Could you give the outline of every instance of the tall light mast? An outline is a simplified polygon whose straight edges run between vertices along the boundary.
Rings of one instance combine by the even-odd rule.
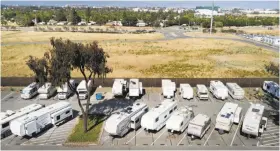
[[[212,2],[212,9],[211,18],[210,31],[210,36],[212,34],[212,30],[213,22],[213,14],[214,4],[214,0]]]

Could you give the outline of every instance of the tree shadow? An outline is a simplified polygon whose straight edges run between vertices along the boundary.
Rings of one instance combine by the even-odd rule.
[[[262,98],[263,102],[264,103],[268,105],[274,109],[275,110],[279,110],[279,100],[277,101],[270,95],[269,94],[265,94]]]

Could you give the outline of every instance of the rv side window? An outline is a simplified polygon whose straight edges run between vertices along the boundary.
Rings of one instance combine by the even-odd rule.
[[[57,116],[57,120],[60,120],[60,116],[61,115]]]
[[[69,114],[70,112],[70,110],[68,110],[68,112],[67,110],[65,114]]]
[[[144,112],[148,112],[148,108],[145,108]]]
[[[168,116],[166,115],[163,117],[166,118]]]
[[[2,128],[5,128],[9,126],[9,122],[2,124]]]
[[[174,111],[172,110],[170,110],[169,113],[170,114]]]
[[[160,119],[158,118],[156,118],[155,121],[156,122]]]
[[[134,122],[137,123],[141,120],[138,119]]]
[[[177,108],[177,106],[175,106],[174,109],[175,111]]]
[[[182,121],[180,125],[181,125],[182,127],[183,123]]]

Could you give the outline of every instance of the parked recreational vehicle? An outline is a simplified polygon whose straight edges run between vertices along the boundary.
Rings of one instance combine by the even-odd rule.
[[[72,117],[72,108],[70,103],[68,102],[61,101],[61,102],[56,103],[31,113],[12,121],[10,125],[11,130],[13,134],[20,136],[33,136],[42,131],[49,125],[56,125],[61,122],[66,120],[68,118]]]
[[[130,79],[129,86],[129,97],[137,97],[141,96],[143,92],[142,83],[143,82],[139,82],[139,79]]]
[[[88,96],[86,85],[86,81],[84,80],[82,80],[77,87],[77,90],[79,94],[79,98],[82,99],[88,99],[86,98],[91,96]],[[89,88],[92,87],[92,82],[90,79],[88,82],[88,86]]]
[[[39,83],[34,82],[32,83],[26,87],[21,91],[21,98],[24,99],[30,99],[36,95],[38,94],[39,84]]]
[[[264,81],[263,86],[263,90],[269,93],[273,96],[279,99],[280,92],[279,87],[280,86],[276,83],[272,81]]]
[[[48,82],[46,83],[38,89],[39,97],[39,99],[47,99],[53,96],[56,92],[57,91],[55,87],[51,85],[53,84],[50,83]]]
[[[225,100],[228,96],[228,90],[226,86],[220,81],[210,81],[210,92],[218,99]]]
[[[187,127],[190,121],[194,116],[194,112],[193,112],[191,107],[186,106],[176,111],[175,111],[167,121],[166,123],[166,127],[168,130],[168,131],[172,132],[177,131],[175,132],[180,132],[180,133],[184,131]]]
[[[208,100],[208,91],[206,86],[205,85],[197,84],[196,89],[197,87],[197,95],[200,100]]]
[[[112,91],[113,95],[116,96],[122,96],[127,92],[128,88],[128,84],[126,80],[122,79],[115,79],[113,84]]]
[[[189,136],[190,134],[192,139],[196,137],[200,138],[201,139],[209,128],[210,128],[211,122],[211,118],[206,115],[202,114],[199,114],[195,116],[190,122],[188,126],[187,133]]]
[[[229,102],[226,102],[218,114],[216,120],[215,129],[218,130],[220,131],[218,132],[229,132],[233,124],[235,116],[236,116],[236,112],[239,107],[238,108],[238,104]],[[238,117],[241,115],[237,115]],[[239,122],[240,121],[236,122],[239,123]]]
[[[263,117],[263,113],[265,108],[263,105],[259,104],[251,104],[251,105],[247,111],[244,118],[242,128],[242,132],[248,135],[256,136],[260,136],[266,128],[265,126],[266,126],[267,121],[267,117]]]
[[[191,88],[190,84],[180,84],[180,91],[178,92],[180,92],[183,99],[192,99],[193,97],[194,96],[192,86]]]
[[[157,131],[160,130],[164,125],[165,127],[166,122],[169,118],[173,112],[173,111],[177,109],[177,101],[169,99],[165,99],[162,103],[157,105],[156,107],[152,108],[149,112],[142,116],[141,125],[146,131],[153,130]]]
[[[116,136],[121,136],[121,137],[125,134],[131,129],[137,129],[141,126],[140,124],[141,118],[147,111],[148,113],[148,107],[146,104],[137,102],[130,106],[125,108],[119,112],[116,113],[110,116],[107,120],[104,128],[106,132],[107,132],[111,135]]]
[[[73,95],[73,92],[69,86],[68,85],[66,81],[65,84],[64,84],[60,87],[57,88],[58,95],[58,99],[62,100],[65,99],[66,99],[71,96],[72,93]],[[69,81],[73,88],[75,88],[75,80],[72,79]]]
[[[229,95],[234,99],[240,100],[244,98],[245,92],[237,83],[226,83],[226,85],[228,89]]]
[[[176,85],[175,82],[170,81],[172,80],[167,79],[163,79],[162,82],[162,90],[163,96],[167,98],[171,98],[174,97],[176,89]]]
[[[44,107],[44,105],[38,104],[32,104],[27,106],[23,108],[22,108],[19,110],[14,112],[9,110],[3,114],[2,112],[1,117],[1,122],[0,120],[1,126],[1,138],[2,138],[8,135],[9,133],[10,135],[10,123],[11,121],[16,119],[20,117],[28,114],[40,109]]]

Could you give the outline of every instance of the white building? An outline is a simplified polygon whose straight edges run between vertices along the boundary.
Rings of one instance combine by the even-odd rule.
[[[206,9],[196,9],[195,12],[195,14],[193,14],[197,17],[206,18],[211,18],[212,14],[212,10]],[[226,14],[222,13],[221,13],[215,10],[213,10],[213,16],[222,16]]]

